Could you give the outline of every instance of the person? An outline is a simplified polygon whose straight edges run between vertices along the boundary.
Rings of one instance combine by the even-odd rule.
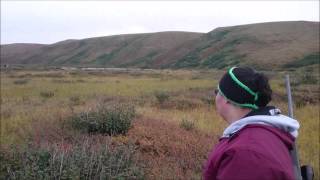
[[[269,84],[268,79],[265,75],[254,70],[248,67],[232,67],[222,77],[217,88],[215,100],[217,113],[230,125],[224,131],[218,143],[210,154],[203,170],[203,179],[208,180],[266,180],[294,180],[294,166],[289,151],[293,148],[295,139],[298,135],[299,123],[295,120],[281,114],[280,110],[272,106],[266,106],[271,100],[272,91]]]

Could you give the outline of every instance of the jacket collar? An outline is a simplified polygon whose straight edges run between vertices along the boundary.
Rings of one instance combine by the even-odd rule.
[[[244,127],[250,124],[256,124],[272,126],[277,128],[292,135],[295,139],[298,135],[298,130],[300,126],[298,121],[289,117],[280,114],[280,110],[274,107],[270,106],[262,108],[256,110],[249,113],[244,117],[236,121],[231,124],[225,129],[223,133],[222,138],[228,138],[234,135],[235,134]]]

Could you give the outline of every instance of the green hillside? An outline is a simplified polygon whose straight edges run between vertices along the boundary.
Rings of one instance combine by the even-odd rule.
[[[234,65],[248,65],[253,66],[258,69],[269,69],[296,68],[315,64],[319,64],[319,22],[276,22],[274,23],[266,23],[220,28],[214,30],[203,36],[201,41],[186,55],[171,65],[171,67],[178,68],[190,67],[209,68],[216,68],[220,69]]]
[[[317,68],[314,66],[319,64],[319,22],[291,21],[293,22],[276,22],[253,24],[218,28],[206,33],[180,32],[167,32],[121,35],[100,37],[78,40],[67,40],[48,45],[20,44],[1,45],[1,64],[13,64],[39,66],[64,66],[87,67],[119,67],[142,68],[171,68],[175,69],[186,68],[190,68],[205,69],[210,68],[221,69],[236,65],[249,65],[259,69],[263,69],[268,70],[273,69],[295,69],[303,67]]]

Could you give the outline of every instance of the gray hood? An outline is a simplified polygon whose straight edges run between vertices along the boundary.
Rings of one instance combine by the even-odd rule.
[[[277,128],[285,132],[289,133],[295,138],[297,138],[298,134],[298,130],[300,126],[299,122],[298,121],[287,116],[286,116],[279,114],[275,114],[271,115],[256,115],[243,118],[236,121],[229,125],[224,131],[222,137],[229,137],[233,135],[233,134],[237,132],[245,126],[251,124],[260,124],[272,126]]]

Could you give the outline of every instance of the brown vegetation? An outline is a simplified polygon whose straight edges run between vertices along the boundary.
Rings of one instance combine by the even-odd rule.
[[[128,138],[134,140],[134,141],[138,148],[142,163],[145,164],[147,171],[148,179],[171,179],[173,176],[176,179],[200,179],[202,170],[202,166],[213,145],[217,140],[217,135],[211,134],[207,134],[197,130],[193,130],[189,131],[182,128],[177,124],[160,119],[152,119],[141,117],[136,120],[133,127],[128,134]]]

